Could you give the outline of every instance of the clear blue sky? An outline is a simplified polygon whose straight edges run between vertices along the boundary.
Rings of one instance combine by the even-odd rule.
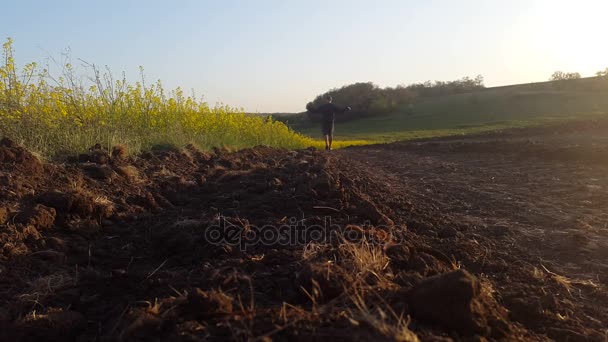
[[[107,65],[116,73],[124,71],[131,80],[136,80],[139,65],[144,66],[148,79],[160,79],[169,87],[181,86],[186,90],[193,89],[211,103],[221,102],[251,111],[302,111],[307,101],[330,88],[360,81],[371,81],[381,86],[393,86],[428,80],[448,80],[481,74],[485,77],[487,86],[546,80],[554,70],[577,71],[587,77],[608,66],[608,0],[480,0],[376,1],[336,0],[268,1],[264,0],[166,1],[9,0],[2,3],[0,14],[0,38],[13,37],[19,63],[42,61],[48,55],[58,56],[68,46],[73,56],[100,65]]]

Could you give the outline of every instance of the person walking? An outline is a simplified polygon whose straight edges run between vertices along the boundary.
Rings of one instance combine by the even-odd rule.
[[[332,151],[332,144],[334,139],[335,117],[335,113],[343,113],[352,109],[349,107],[340,107],[332,103],[333,99],[330,95],[326,95],[324,98],[326,102],[317,108],[313,108],[312,105],[307,106],[307,111],[315,113],[320,113],[322,116],[322,135],[324,136],[325,144],[325,151]]]

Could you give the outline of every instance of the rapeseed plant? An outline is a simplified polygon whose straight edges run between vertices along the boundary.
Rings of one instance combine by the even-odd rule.
[[[224,105],[211,106],[193,95],[187,97],[181,87],[167,92],[160,81],[148,84],[140,66],[141,80],[130,84],[124,75],[119,79],[115,79],[109,69],[102,71],[93,64],[83,64],[93,76],[84,82],[68,59],[59,64],[61,77],[54,77],[49,71],[50,67],[42,68],[35,63],[26,64],[19,72],[14,57],[13,41],[9,38],[3,45],[3,60],[0,64],[0,136],[8,137],[48,158],[81,152],[98,142],[109,151],[113,145],[126,145],[131,152],[138,152],[159,145],[171,145],[179,147],[192,143],[203,149],[226,146],[237,149],[259,145],[264,145],[287,148],[322,147],[322,142],[297,133],[284,124],[269,117],[247,114],[243,110]],[[357,141],[349,144],[361,144],[365,142]],[[350,143],[342,141],[342,146]]]

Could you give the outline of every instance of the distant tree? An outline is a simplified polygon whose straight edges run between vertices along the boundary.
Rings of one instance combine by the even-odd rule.
[[[606,70],[598,71],[596,74],[597,77],[608,77],[608,68],[604,69]]]
[[[565,79],[565,73],[561,71],[555,71],[551,76],[549,79],[549,81],[554,81],[561,80]]]
[[[339,106],[350,106],[353,110],[337,117],[336,120],[347,120],[353,117],[368,116],[368,115],[383,114],[393,109],[390,105],[390,102],[386,100],[382,89],[370,82],[361,82],[333,89],[325,93],[319,95],[311,102],[307,104],[308,117],[313,120],[319,117],[319,113],[315,113],[311,109],[319,107],[325,100],[326,95],[331,95],[335,104]]]
[[[485,87],[484,82],[484,77],[480,74],[476,76],[474,80],[475,86],[482,88]]]
[[[569,80],[580,79],[581,77],[580,73],[576,72],[568,72],[568,73],[560,71],[555,71],[557,72],[554,72],[549,80],[552,81],[558,81]]]
[[[384,93],[386,98],[390,101],[390,103],[394,106],[408,105],[413,103],[417,96],[417,93],[412,89],[406,86],[400,85],[392,89],[389,87],[384,89]]]

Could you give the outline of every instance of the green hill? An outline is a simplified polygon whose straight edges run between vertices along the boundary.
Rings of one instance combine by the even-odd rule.
[[[336,123],[336,135],[338,139],[354,139],[380,142],[436,136],[473,133],[504,128],[528,126],[560,120],[568,120],[602,116],[608,114],[608,77],[594,77],[574,80],[534,83],[488,88],[475,92],[422,99],[409,106],[403,106],[392,113]],[[282,116],[276,119],[287,122],[295,131],[315,137],[319,135],[319,123],[310,120],[304,112],[288,116]]]

